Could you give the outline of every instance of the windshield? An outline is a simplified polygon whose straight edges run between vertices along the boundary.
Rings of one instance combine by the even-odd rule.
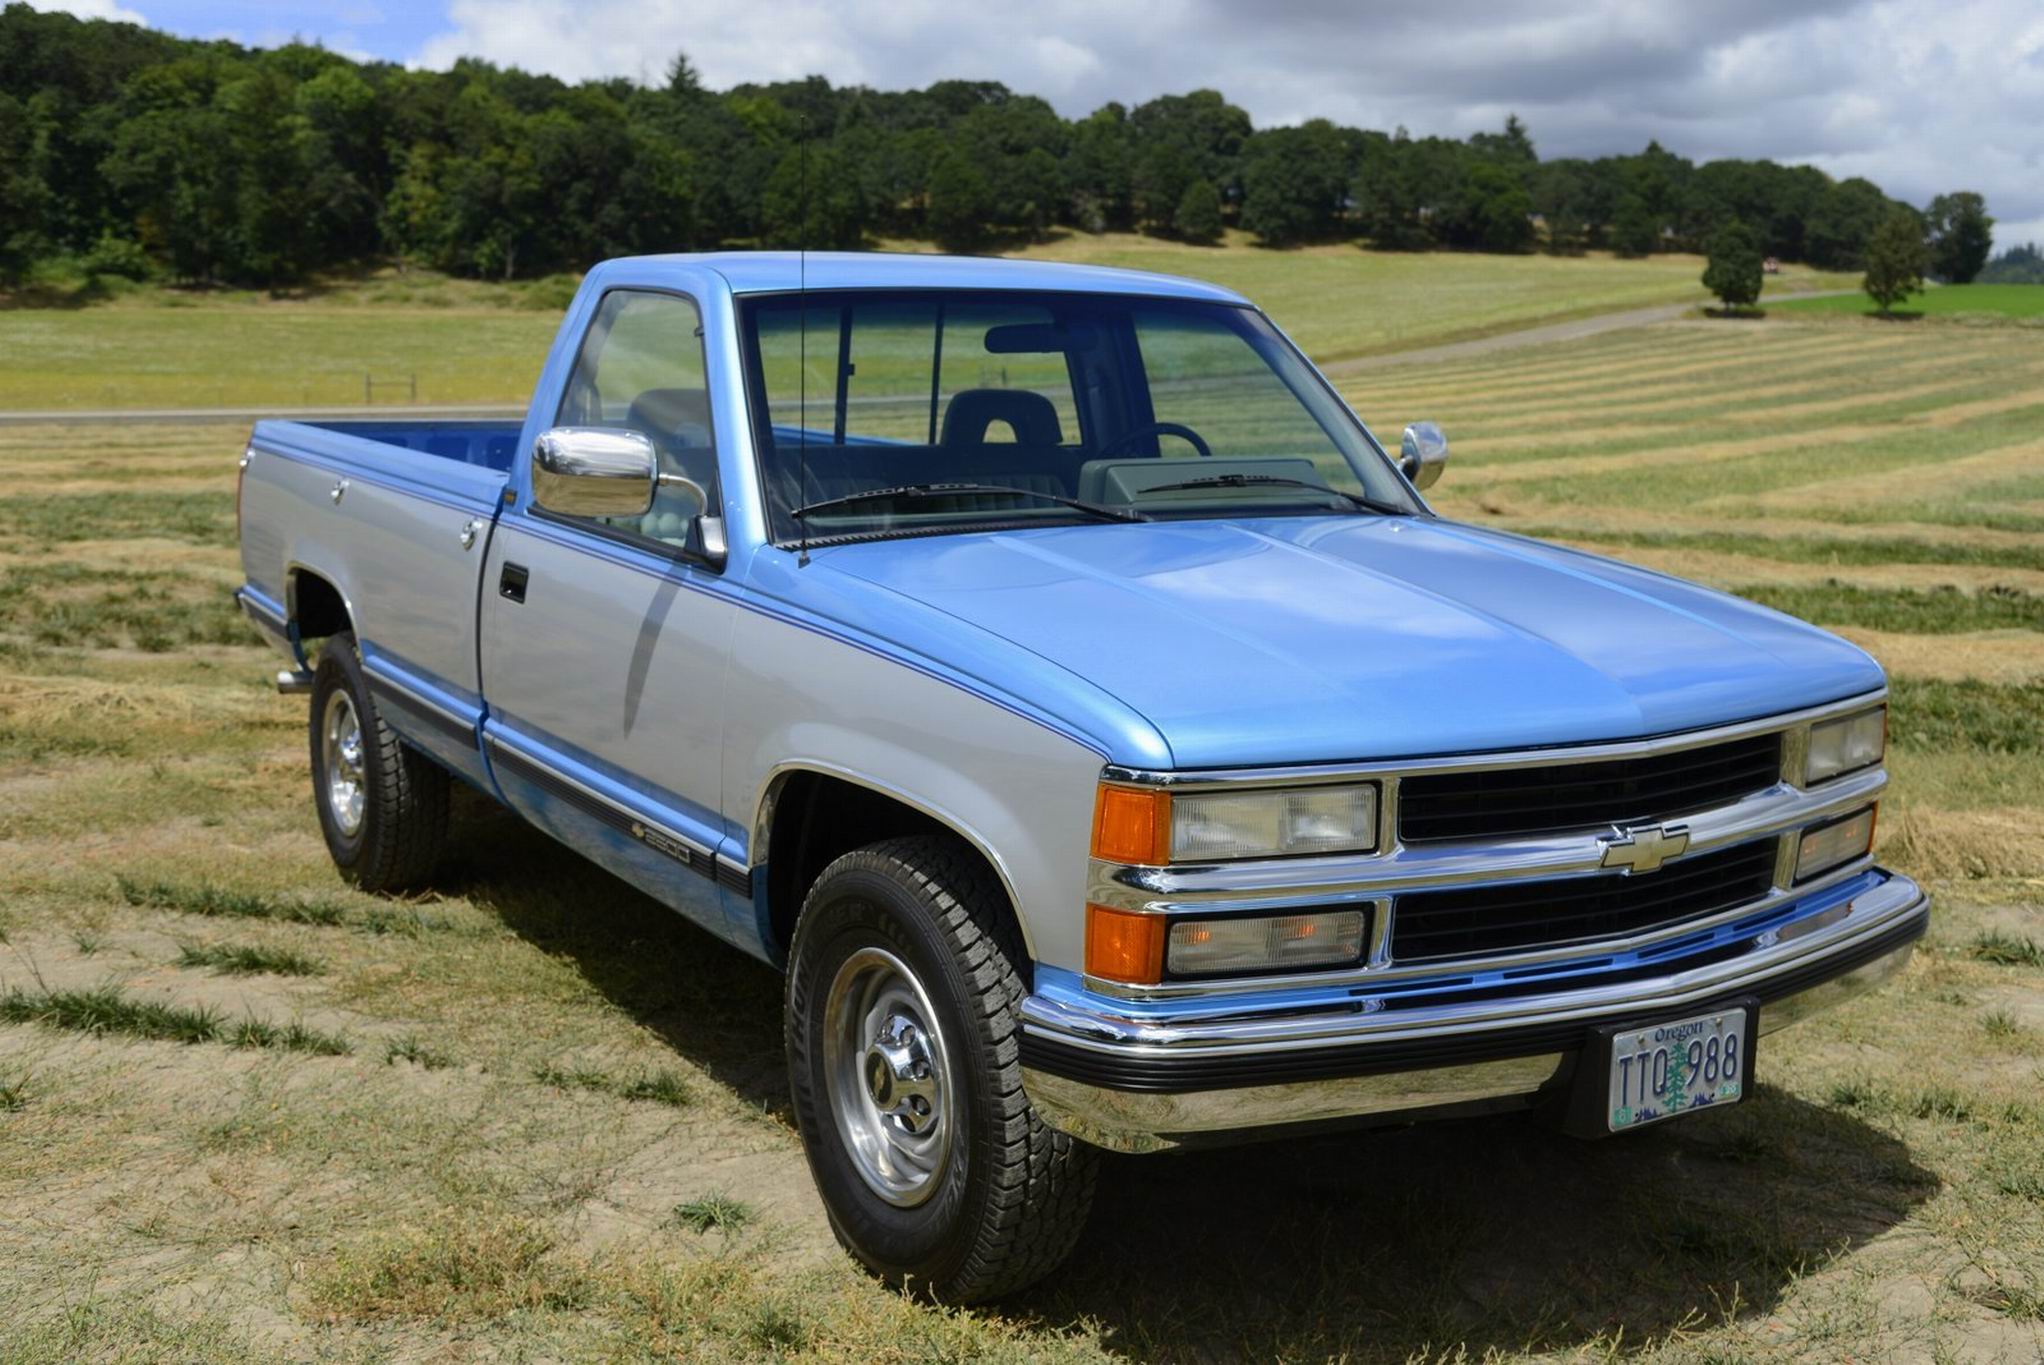
[[[1404,514],[1420,508],[1351,413],[1261,315],[1248,307],[1143,297],[1003,291],[823,291],[746,299],[741,310],[763,480],[774,539],[817,541],[1104,520]]]

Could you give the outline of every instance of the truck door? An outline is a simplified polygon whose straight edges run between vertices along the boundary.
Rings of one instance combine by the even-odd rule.
[[[719,935],[743,941],[753,919],[749,902],[737,897],[727,913],[716,855],[724,835],[720,809],[721,690],[734,609],[717,572],[689,554],[683,544],[695,499],[679,486],[662,486],[648,515],[631,518],[572,517],[537,509],[524,496],[501,516],[485,569],[480,614],[486,752],[503,797],[526,817]],[[684,295],[646,290],[614,290],[604,296],[593,315],[552,424],[636,429],[653,441],[664,470],[686,474],[719,498],[716,453],[698,306]]]

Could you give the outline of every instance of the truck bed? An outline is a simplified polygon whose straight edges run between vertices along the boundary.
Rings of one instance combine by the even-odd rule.
[[[317,566],[339,595],[372,680],[400,680],[407,698],[428,698],[439,730],[417,732],[422,746],[464,776],[480,771],[471,727],[482,711],[475,628],[480,575],[523,425],[516,421],[260,421],[252,433],[240,490],[239,515],[245,585],[240,594],[245,610],[295,654],[289,623],[306,615],[302,600],[293,611],[293,576],[299,566]]]

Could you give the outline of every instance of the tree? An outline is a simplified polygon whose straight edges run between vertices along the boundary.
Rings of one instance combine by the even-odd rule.
[[[1251,138],[1243,159],[1242,227],[1256,233],[1267,245],[1282,246],[1332,235],[1338,230],[1351,177],[1347,149],[1338,130],[1326,120],[1313,120],[1299,127],[1269,129]]]
[[[1644,199],[1635,194],[1628,194],[1618,204],[1610,235],[1613,250],[1621,257],[1635,258],[1649,256],[1659,245],[1660,227]]]
[[[1192,244],[1209,245],[1219,242],[1224,232],[1219,194],[1211,182],[1201,179],[1188,186],[1173,217],[1173,229],[1181,239]]]
[[[1929,253],[1924,241],[1922,226],[1914,213],[1905,209],[1890,214],[1874,231],[1865,253],[1866,268],[1862,287],[1886,316],[1894,305],[1922,288],[1924,274],[1929,264]]]
[[[1938,196],[1931,203],[1926,213],[1932,273],[1949,283],[1960,284],[1972,282],[1979,274],[1991,254],[1993,219],[1987,215],[1983,198],[1978,193],[1962,191]]]
[[[1480,162],[1470,168],[1465,184],[1467,210],[1463,217],[1474,229],[1474,244],[1484,250],[1496,252],[1523,252],[1532,245],[1535,233],[1531,220],[1532,206],[1530,195],[1513,173],[1501,166],[1488,162]]]
[[[989,180],[962,150],[952,147],[939,158],[930,175],[927,227],[934,240],[948,251],[968,252],[983,243],[986,237],[986,225],[993,213],[993,194]]]
[[[1361,166],[1351,193],[1357,207],[1363,230],[1376,250],[1422,250],[1433,244],[1424,216],[1425,199],[1417,153],[1407,130],[1401,125],[1389,139],[1377,135],[1364,149]]]
[[[1586,232],[1584,222],[1569,209],[1547,218],[1547,235],[1545,246],[1546,253],[1557,256],[1578,257],[1584,255],[1586,248]]]
[[[1702,276],[1702,285],[1721,300],[1727,312],[1751,306],[1758,301],[1764,281],[1764,265],[1759,246],[1752,232],[1735,219],[1720,226],[1711,239],[1706,268]]]
[[[2044,250],[2032,242],[2009,248],[1993,259],[1977,279],[1984,283],[2021,284],[2044,285]]]

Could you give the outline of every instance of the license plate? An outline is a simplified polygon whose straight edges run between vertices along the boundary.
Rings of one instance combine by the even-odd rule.
[[[1704,1108],[1738,1102],[1745,1093],[1750,1046],[1748,1010],[1734,1007],[1694,1016],[1640,1026],[1614,1035],[1611,1040],[1607,1114],[1609,1129],[1615,1133]]]

